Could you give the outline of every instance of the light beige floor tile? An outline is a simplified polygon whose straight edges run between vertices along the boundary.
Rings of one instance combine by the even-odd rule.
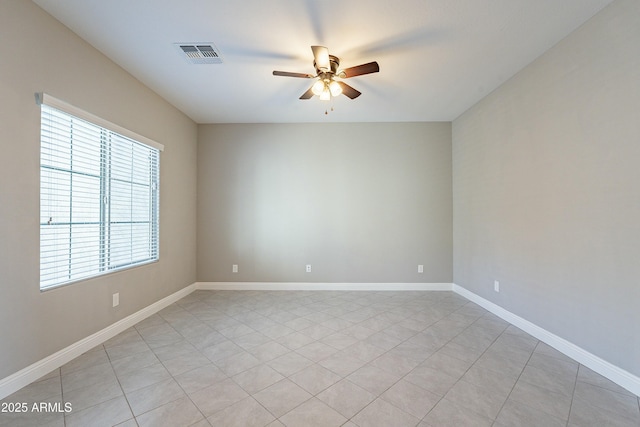
[[[296,331],[286,326],[279,324],[267,328],[260,331],[261,333],[274,340],[282,337],[292,333]]]
[[[214,362],[221,359],[225,359],[232,356],[243,352],[244,350],[239,346],[230,340],[226,340],[205,348],[200,351],[210,360]]]
[[[516,360],[506,357],[502,354],[490,353],[485,352],[473,365],[496,373],[503,374],[516,378],[521,374],[524,369],[526,364],[526,360]]]
[[[524,381],[518,381],[510,394],[509,398],[526,405],[544,412],[557,418],[564,420],[568,419],[571,402],[571,398],[528,383]]]
[[[254,394],[261,390],[262,390],[285,378],[282,375],[272,368],[267,365],[259,365],[232,377],[232,379],[246,391],[250,394]]]
[[[315,341],[310,337],[299,332],[294,332],[284,336],[277,339],[276,341],[291,350],[296,350]]]
[[[317,364],[314,364],[290,376],[289,379],[313,395],[317,394],[339,381],[341,377],[329,370]]]
[[[196,352],[177,357],[163,362],[163,364],[172,376],[176,376],[183,373],[211,363],[210,360],[200,353],[196,351]]]
[[[318,362],[330,356],[338,351],[334,348],[328,345],[318,341],[316,341],[300,348],[296,350],[297,353],[312,361]]]
[[[448,355],[448,354],[438,351],[425,360],[420,366],[429,367],[443,372],[453,377],[458,378],[462,377],[471,366],[472,362],[459,359]]]
[[[199,350],[215,345],[227,340],[226,338],[217,331],[207,326],[208,328],[196,334],[188,336],[184,337]]]
[[[148,346],[152,349],[154,349],[165,346],[171,344],[177,343],[183,340],[185,338],[172,328],[170,329],[172,330],[162,334],[155,334],[151,336],[147,337],[143,337]]]
[[[319,324],[315,324],[304,329],[297,331],[312,338],[315,340],[319,340],[336,332],[332,329]]]
[[[112,426],[133,418],[131,411],[123,395],[114,399],[109,400],[77,412],[73,411],[65,416],[65,423],[67,427],[85,427]]]
[[[164,346],[153,349],[153,351],[161,362],[162,362],[178,357],[192,354],[198,351],[192,344],[185,340],[184,340]]]
[[[253,395],[254,398],[272,414],[278,418],[298,406],[312,397],[312,396],[300,387],[288,379],[284,379]]]
[[[63,391],[67,392],[86,387],[96,383],[103,382],[113,379],[116,375],[110,363],[109,362],[77,370],[61,377]]]
[[[401,339],[385,333],[384,331],[371,335],[363,341],[373,345],[379,347],[384,350],[387,351],[392,349],[404,341]]]
[[[111,362],[124,357],[130,357],[135,354],[144,353],[150,350],[149,346],[144,340],[140,339],[135,341],[127,342],[109,347],[106,347],[106,351],[108,355]]]
[[[246,392],[231,379],[228,379],[195,392],[189,395],[191,400],[206,418],[221,410],[249,396]]]
[[[288,427],[338,427],[343,425],[347,419],[318,399],[312,398],[292,410],[280,418],[280,421]]]
[[[130,419],[128,420],[123,422],[116,425],[115,427],[138,427],[138,424],[135,419]],[[203,426],[193,425],[189,427],[209,427],[211,426],[207,424],[207,426]]]
[[[278,357],[290,352],[290,349],[283,345],[275,341],[271,341],[248,350],[255,357],[262,363],[272,360]]]
[[[126,394],[126,398],[135,416],[137,416],[168,403],[181,398],[185,396],[184,391],[175,380],[172,378]]]
[[[573,396],[574,400],[579,399],[599,408],[612,411],[630,419],[640,421],[640,415],[637,397],[631,396],[613,391],[589,384],[580,382],[576,384],[575,392]]]
[[[319,340],[322,342],[338,350],[343,350],[348,347],[359,342],[359,340],[349,335],[344,334],[340,332],[335,332]]]
[[[125,375],[138,369],[159,363],[160,361],[150,348],[148,348],[142,352],[119,358],[115,360],[111,360],[111,364],[116,375]]]
[[[341,353],[348,356],[354,357],[361,360],[365,362],[369,362],[375,359],[385,353],[385,350],[379,347],[367,343],[363,341],[359,341],[354,344],[346,348]]]
[[[519,381],[524,381],[548,390],[571,397],[573,394],[576,382],[576,376],[570,376],[548,371],[529,365],[525,367],[520,376]]]
[[[303,317],[297,317],[295,318],[282,323],[286,326],[296,331],[299,331],[307,328],[314,325],[315,323],[310,320]]]
[[[347,380],[342,380],[317,395],[318,398],[347,418],[350,418],[360,411],[377,397],[374,394],[367,391]]]
[[[61,367],[61,374],[64,375],[77,370],[90,367],[101,364],[109,362],[108,356],[106,352],[102,346],[101,347],[85,353],[79,356],[67,363]]]
[[[421,420],[405,412],[393,405],[381,399],[376,399],[350,420],[359,426],[364,427],[415,427]]]
[[[502,427],[563,427],[566,425],[565,421],[554,417],[541,411],[510,399],[508,399],[496,419],[496,425]]]
[[[272,423],[276,420],[271,413],[270,413],[252,397],[248,397],[216,413],[208,418],[209,423],[213,426],[236,427],[263,427]]]
[[[364,340],[374,334],[378,332],[356,324],[352,326],[346,328],[342,330],[342,333],[352,336],[359,340]]]
[[[295,352],[290,352],[271,361],[266,363],[284,376],[289,376],[313,364],[314,362]]]
[[[332,329],[337,332],[339,332],[353,325],[354,323],[342,318],[338,317],[334,317],[334,318],[321,322],[321,325]],[[350,311],[347,310],[335,315],[339,316]]]
[[[496,340],[493,344],[504,344],[510,347],[515,348],[519,348],[530,352],[534,351],[539,342],[537,339],[527,334],[523,335],[522,334],[516,335],[509,333],[505,330]]]
[[[405,327],[397,324],[382,330],[382,332],[395,338],[399,339],[403,341],[409,339],[419,332]]]
[[[511,392],[518,378],[518,377],[490,371],[479,366],[474,365],[463,375],[462,380],[480,386],[484,387],[490,390],[494,390],[498,395],[506,396]]]
[[[79,411],[123,395],[123,392],[117,379],[113,376],[106,380],[97,382],[81,388],[75,389],[70,391],[64,390],[64,401],[70,403],[72,406],[74,411]]]
[[[408,413],[420,419],[422,419],[437,403],[441,397],[405,380],[400,380],[380,396],[384,400],[390,403]]]
[[[491,419],[495,419],[507,398],[507,394],[499,394],[495,389],[491,389],[473,384],[460,380],[453,386],[445,396],[446,399],[477,413]]]
[[[124,392],[127,393],[171,378],[171,374],[167,370],[161,363],[159,363],[139,369],[118,377],[121,386]]]
[[[346,355],[341,352],[337,352],[325,359],[324,359],[317,363],[344,378],[364,366],[367,363],[359,359]]]
[[[348,380],[365,389],[377,396],[381,394],[399,380],[400,376],[390,374],[372,365],[365,365],[347,377]]]
[[[203,415],[200,412],[187,396],[166,404],[136,417],[139,427],[173,427],[190,426],[203,419]]]
[[[379,368],[390,374],[397,376],[404,376],[420,364],[420,361],[415,358],[406,357],[403,352],[397,353],[394,349],[373,360],[370,364]]]
[[[226,380],[228,377],[218,368],[214,364],[209,364],[175,376],[176,380],[186,393],[190,394],[219,382]]]
[[[612,427],[636,427],[640,425],[640,417],[636,416],[628,417],[629,413],[622,413],[612,408],[603,408],[602,405],[598,406],[593,405],[592,403],[578,397],[573,399],[569,421],[569,426],[576,427],[599,427],[603,426]]]
[[[222,335],[229,339],[233,340],[236,338],[256,332],[255,330],[241,323],[235,325],[228,328],[218,330]]]
[[[427,366],[420,365],[407,374],[404,379],[436,394],[443,397],[453,386],[458,380],[458,378],[450,376],[441,370],[432,368]]]
[[[473,363],[483,354],[483,350],[472,349],[453,342],[447,342],[437,351],[439,352],[456,358],[463,361]]]
[[[260,361],[250,353],[245,351],[226,358],[214,361],[214,364],[220,368],[227,376],[232,376],[259,365]]]
[[[476,413],[465,407],[461,406],[446,399],[442,399],[436,405],[427,415],[423,420],[419,427],[427,426],[432,427],[488,427],[492,426],[493,420],[480,414]]]

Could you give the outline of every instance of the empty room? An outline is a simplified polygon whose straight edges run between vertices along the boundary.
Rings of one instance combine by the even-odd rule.
[[[270,1],[0,0],[0,426],[236,426],[241,427],[640,426],[640,3],[636,0],[415,0],[387,1],[285,0]]]

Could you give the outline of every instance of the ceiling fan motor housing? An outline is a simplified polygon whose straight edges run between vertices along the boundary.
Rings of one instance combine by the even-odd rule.
[[[327,73],[335,75],[337,73],[340,62],[339,58],[333,55],[329,55],[330,70],[325,70],[318,67],[315,61],[314,62],[314,67],[319,75]]]

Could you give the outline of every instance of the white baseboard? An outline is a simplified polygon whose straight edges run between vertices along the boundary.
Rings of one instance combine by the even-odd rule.
[[[196,289],[196,284],[194,283],[150,305],[83,339],[13,374],[0,380],[0,400],[8,396],[52,371],[60,367],[89,350],[113,337],[155,313],[186,296]]]
[[[497,316],[519,328],[541,341],[545,343],[578,362],[612,381],[631,392],[640,396],[640,378],[598,357],[576,345],[536,325],[477,295],[458,285],[452,284],[452,291],[466,298],[484,308]]]
[[[452,291],[452,283],[326,283],[304,282],[197,282],[195,285],[197,290],[271,290],[275,291],[286,290],[290,291],[294,290],[335,291]]]

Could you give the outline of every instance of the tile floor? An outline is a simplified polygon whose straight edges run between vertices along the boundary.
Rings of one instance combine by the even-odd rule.
[[[377,292],[197,291],[10,396],[2,402],[70,402],[73,409],[68,413],[0,414],[0,426],[168,426],[256,426],[345,427],[536,426],[640,426],[639,398],[453,292]]]

